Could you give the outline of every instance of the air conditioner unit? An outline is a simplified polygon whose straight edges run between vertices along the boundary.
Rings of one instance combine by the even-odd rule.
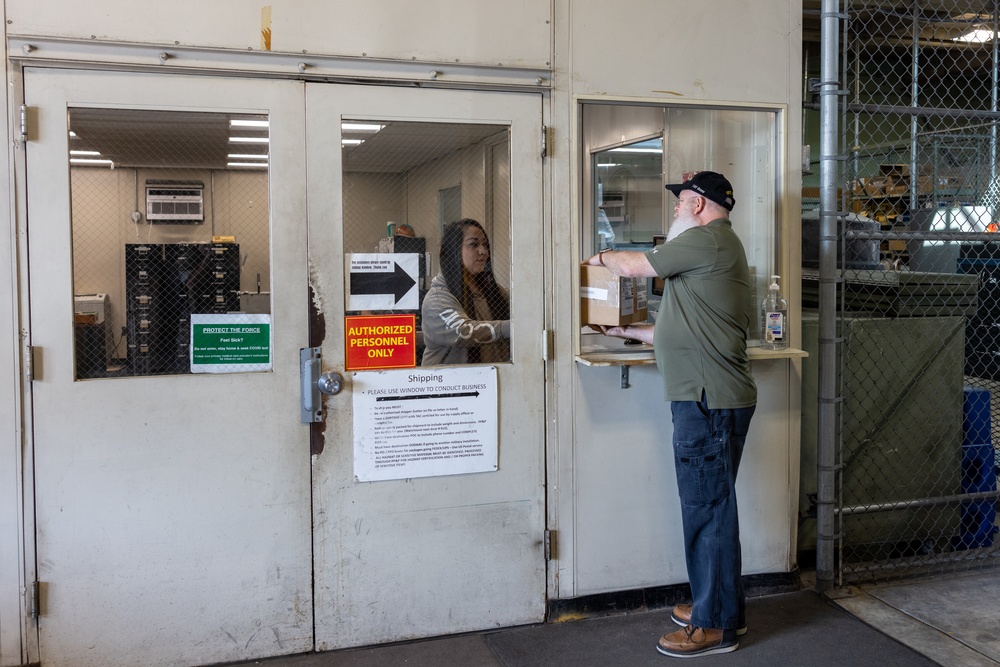
[[[186,183],[146,181],[146,220],[151,224],[161,223],[180,224],[196,224],[204,221],[204,185],[200,183]]]

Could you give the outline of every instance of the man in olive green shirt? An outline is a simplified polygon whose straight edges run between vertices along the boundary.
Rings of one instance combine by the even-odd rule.
[[[675,468],[682,509],[686,561],[693,598],[692,605],[676,605],[671,618],[683,628],[660,637],[658,651],[674,657],[689,657],[736,651],[739,636],[746,632],[745,599],[741,581],[741,555],[735,483],[745,440],[756,403],[756,386],[750,371],[746,344],[752,313],[750,276],[744,249],[727,216],[736,203],[729,180],[717,172],[704,171],[685,176],[684,182],[665,186],[676,196],[675,219],[670,228],[667,242],[646,252],[604,251],[587,259],[587,264],[604,266],[617,275],[631,277],[660,277],[666,280],[657,323],[600,328],[605,335],[634,339],[652,344],[664,384],[665,399],[671,403]]]

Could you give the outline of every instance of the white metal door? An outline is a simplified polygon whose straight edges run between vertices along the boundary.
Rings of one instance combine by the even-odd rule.
[[[37,119],[26,146],[30,295],[30,340],[35,349],[35,378],[31,385],[38,577],[43,597],[38,627],[41,663],[47,666],[184,665],[218,663],[313,649],[308,428],[300,424],[298,349],[307,345],[306,251],[303,91],[302,83],[32,69],[25,72],[26,101]],[[88,247],[104,251],[111,244],[142,243],[156,234],[160,251],[178,238],[208,240],[224,206],[232,212],[226,228],[213,230],[242,240],[241,265],[259,267],[256,282],[265,286],[265,309],[270,311],[272,367],[271,371],[173,374],[81,379],[74,358],[75,295],[82,287],[73,267],[87,261]],[[264,115],[270,123],[270,175],[263,198],[241,197],[235,188],[225,189],[227,166],[201,168],[199,180],[212,197],[206,200],[205,221],[197,228],[181,225],[155,227],[146,222],[142,188],[145,170],[167,164],[120,164],[88,172],[69,165],[68,117],[75,113],[119,110],[201,112],[209,116]],[[128,205],[101,209],[70,198],[80,174],[109,179],[119,191],[109,196]],[[81,245],[78,208],[88,208],[106,230]],[[270,242],[251,249],[241,224],[261,218]],[[124,294],[125,268],[84,290]],[[104,124],[103,132],[131,141],[142,141],[128,122]],[[110,308],[126,309],[122,296]],[[123,248],[115,246],[112,255],[120,261]],[[118,330],[107,334],[122,344]],[[172,131],[167,119],[161,138]]]
[[[317,650],[360,645],[542,621],[545,608],[542,325],[543,321],[542,256],[541,95],[417,89],[310,85],[307,90],[310,264],[316,306],[326,323],[322,348],[324,368],[344,373],[345,391],[327,399],[323,449],[314,454],[314,541]],[[450,215],[488,218],[497,281],[510,285],[511,361],[497,364],[498,465],[496,471],[369,482],[355,479],[354,387],[372,370],[345,372],[345,293],[350,290],[344,256],[375,251],[389,221],[409,223],[426,242],[432,271],[436,273],[440,227]],[[382,130],[361,140],[371,147],[389,145],[382,160],[356,160],[342,122],[366,123]],[[392,180],[399,188],[391,198],[372,183],[380,177]],[[407,123],[411,134],[388,133]],[[347,221],[349,198],[358,205]]]

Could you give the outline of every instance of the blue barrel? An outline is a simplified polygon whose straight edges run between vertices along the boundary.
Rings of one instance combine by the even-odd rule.
[[[996,491],[996,473],[991,435],[990,394],[986,389],[966,386],[964,390],[962,462],[962,493],[970,493]],[[959,549],[978,548],[992,546],[996,530],[996,498],[961,502],[961,529],[955,546]]]

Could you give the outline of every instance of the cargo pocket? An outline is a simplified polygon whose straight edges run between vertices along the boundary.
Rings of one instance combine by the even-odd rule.
[[[682,504],[697,506],[710,506],[729,496],[729,476],[725,436],[718,434],[705,439],[692,442],[676,442],[674,448],[676,471],[680,496]]]

